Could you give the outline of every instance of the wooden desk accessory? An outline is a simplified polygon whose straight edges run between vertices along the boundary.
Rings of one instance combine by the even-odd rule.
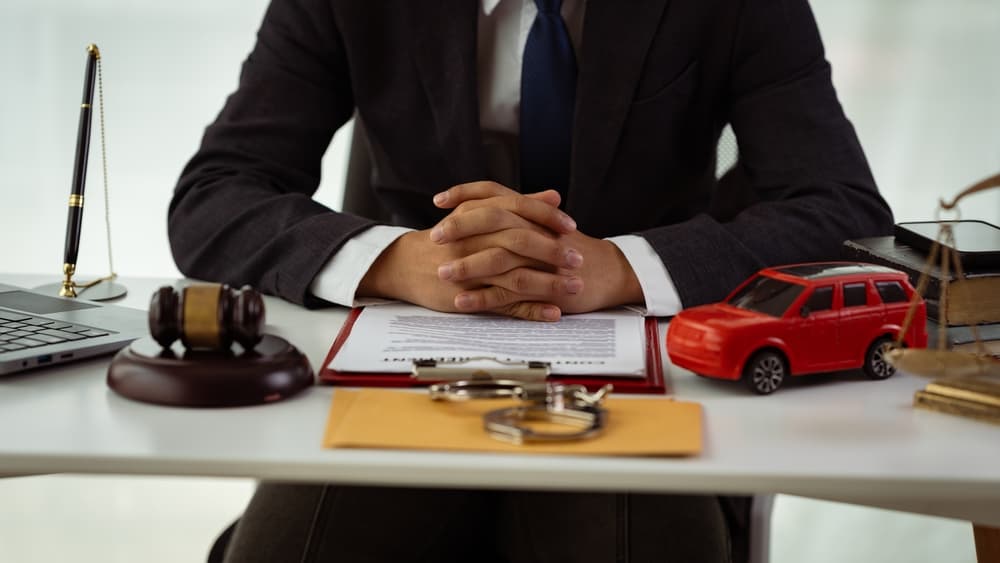
[[[107,382],[112,390],[133,400],[164,405],[194,407],[220,407],[252,405],[276,401],[290,396],[313,384],[313,372],[305,355],[281,337],[261,333],[264,326],[264,305],[260,294],[248,286],[235,290],[220,284],[199,284],[182,288],[162,287],[153,294],[149,311],[150,337],[139,339],[116,355],[108,369]]]

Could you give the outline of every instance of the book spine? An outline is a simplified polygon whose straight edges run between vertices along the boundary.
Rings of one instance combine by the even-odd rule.
[[[928,319],[940,324],[944,324],[950,328],[965,327],[972,324],[973,320],[953,310],[946,312],[941,309],[939,300],[934,298],[925,298],[926,309]]]
[[[956,297],[951,303],[947,311],[942,311],[939,299],[925,298],[926,309],[928,318],[940,324],[945,324],[950,328],[964,328],[968,331],[971,325],[988,326],[1000,322],[996,308],[986,304],[979,307],[955,304],[960,298]]]

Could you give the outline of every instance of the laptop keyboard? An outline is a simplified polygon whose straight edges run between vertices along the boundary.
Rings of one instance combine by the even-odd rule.
[[[96,329],[92,327],[77,325],[41,317],[35,317],[11,311],[0,309],[0,352],[13,351],[70,341],[80,340],[108,335],[111,331]]]

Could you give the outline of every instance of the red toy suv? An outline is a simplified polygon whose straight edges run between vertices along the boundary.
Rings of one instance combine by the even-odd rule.
[[[779,388],[788,376],[860,368],[872,379],[886,379],[896,371],[883,356],[901,329],[914,290],[904,273],[885,267],[861,263],[830,262],[800,264],[764,269],[743,283],[723,302],[683,310],[670,321],[666,340],[668,353],[673,363],[701,375],[721,379],[742,380],[757,394],[770,394]],[[920,300],[903,341],[907,347],[924,348],[927,343],[925,303]]]

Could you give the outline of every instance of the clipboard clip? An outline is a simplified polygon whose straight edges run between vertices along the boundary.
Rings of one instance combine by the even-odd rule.
[[[544,442],[578,440],[595,437],[602,432],[607,422],[608,412],[602,405],[603,399],[614,388],[609,383],[594,393],[588,392],[584,386],[554,382],[525,382],[513,380],[479,381],[473,379],[430,385],[429,392],[432,400],[464,401],[475,399],[494,399],[511,398],[523,401],[523,405],[489,411],[483,417],[485,431],[495,439],[519,445],[529,442]],[[537,430],[525,422],[539,422],[570,427],[568,431]]]
[[[551,373],[550,363],[542,361],[519,361],[503,360],[487,356],[476,356],[459,358],[414,359],[410,378],[422,382],[471,380],[475,381],[516,380],[526,382],[544,382]]]

